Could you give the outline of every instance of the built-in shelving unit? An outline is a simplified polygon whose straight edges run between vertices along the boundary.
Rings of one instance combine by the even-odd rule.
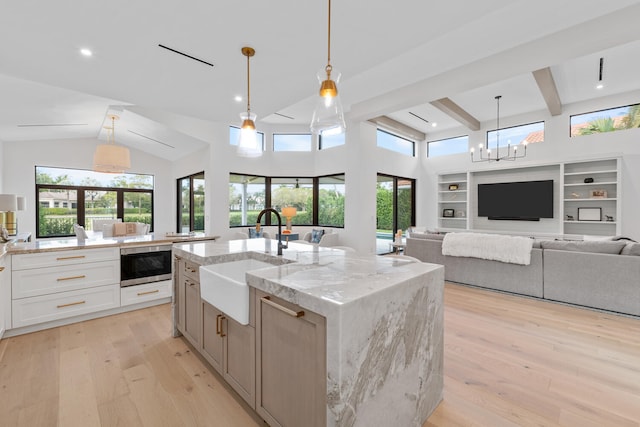
[[[568,163],[564,163],[563,206],[564,210],[563,225],[564,234],[613,235],[620,234],[620,175],[620,162],[618,158]]]
[[[468,184],[467,172],[441,175],[440,174],[438,184],[438,211],[439,221],[438,219],[439,228],[446,229],[467,229]]]
[[[474,172],[443,173],[438,176],[438,201],[437,205],[438,225],[439,229],[469,229],[500,232],[525,232],[579,236],[590,235],[611,236],[621,234],[621,162],[619,158],[606,158],[536,165],[519,168],[499,168]],[[537,180],[542,179],[554,179],[555,202],[554,219],[544,219],[538,222],[492,221],[477,217],[472,211],[477,202],[476,183]],[[450,189],[449,185],[457,185],[457,190]]]

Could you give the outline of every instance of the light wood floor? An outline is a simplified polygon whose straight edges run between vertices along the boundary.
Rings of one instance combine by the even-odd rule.
[[[619,316],[455,285],[447,284],[445,288],[445,399],[423,427],[488,426],[572,426],[587,427],[640,426],[640,319]],[[171,338],[169,305],[151,308],[2,340],[0,344],[0,425],[5,426],[262,426],[260,422],[248,414],[245,407],[190,349],[181,338]]]

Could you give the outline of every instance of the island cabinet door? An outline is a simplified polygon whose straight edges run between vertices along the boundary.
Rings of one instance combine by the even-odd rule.
[[[256,290],[256,411],[270,426],[290,427],[297,426],[322,427],[326,426],[326,323],[324,317],[262,292]]]
[[[224,316],[221,334],[224,335],[224,356],[223,361],[224,377],[231,387],[255,410],[255,327],[248,325],[243,325],[228,316]]]
[[[222,312],[213,306],[202,300],[202,312],[203,316],[202,329],[203,356],[220,375],[224,375],[223,366],[223,342],[222,331],[224,316]]]
[[[188,338],[192,345],[198,349],[201,349],[202,313],[202,307],[200,295],[200,284],[197,275],[185,273],[182,277],[182,285],[184,288],[184,298],[181,304],[183,309],[184,317],[184,327],[182,332],[184,336]],[[185,266],[188,271],[197,270],[198,267],[186,261]]]

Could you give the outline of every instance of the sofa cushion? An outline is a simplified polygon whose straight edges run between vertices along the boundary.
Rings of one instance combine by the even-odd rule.
[[[409,235],[410,238],[426,239],[435,240],[443,240],[445,235],[445,234],[424,233],[412,232]]]
[[[593,253],[616,254],[620,254],[621,251],[626,244],[626,242],[620,241],[621,242],[607,241],[543,241],[540,243],[542,249],[550,249]]]
[[[640,256],[640,243],[628,242],[625,246],[620,253],[622,255],[631,255]]]
[[[311,233],[311,243],[320,243],[320,239],[321,240],[324,233],[324,229],[313,229]]]

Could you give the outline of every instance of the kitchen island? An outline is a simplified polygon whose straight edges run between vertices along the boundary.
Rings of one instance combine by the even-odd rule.
[[[277,240],[249,239],[221,243],[209,242],[179,243],[172,248],[177,265],[174,288],[174,322],[176,335],[182,333],[211,364],[222,363],[225,378],[269,425],[371,426],[376,425],[421,426],[442,399],[443,387],[443,266],[408,261],[398,257],[363,255],[334,249],[291,243],[281,256],[276,256]],[[246,272],[246,282],[251,289],[250,320],[246,326],[227,319],[227,315],[200,299],[199,280],[196,267],[249,259],[262,261],[276,265]],[[234,342],[228,341],[221,363],[215,355],[211,338],[216,335],[231,338],[235,329],[242,334],[246,351],[232,353]],[[231,364],[240,355],[255,352],[255,357],[234,373]],[[199,301],[186,312],[188,301]],[[207,329],[207,318],[215,325]],[[188,276],[181,276],[181,265]],[[303,323],[293,323],[297,319],[305,319]]]

